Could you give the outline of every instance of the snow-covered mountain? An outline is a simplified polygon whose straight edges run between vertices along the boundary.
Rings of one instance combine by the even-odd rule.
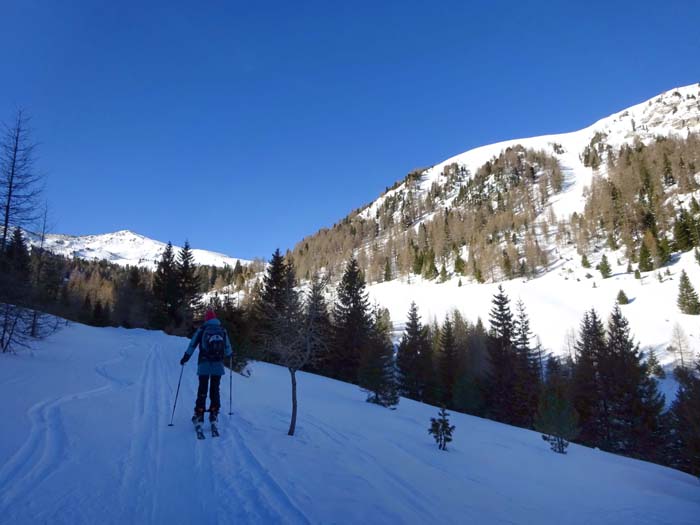
[[[697,290],[700,285],[700,270],[691,253],[675,256],[667,271],[643,274],[641,280],[626,272],[627,259],[622,251],[601,250],[588,256],[594,267],[605,252],[613,265],[613,278],[603,280],[597,270],[584,268],[574,246],[551,249],[554,256],[542,275],[532,280],[517,279],[481,284],[469,279],[453,277],[443,284],[414,275],[380,283],[370,283],[368,290],[373,301],[388,308],[397,329],[402,329],[411,301],[416,302],[425,322],[442,321],[450,311],[456,309],[473,322],[479,317],[486,322],[491,306],[491,298],[500,283],[512,300],[522,299],[531,318],[533,332],[540,337],[545,348],[557,354],[570,353],[572,331],[577,330],[585,310],[595,307],[601,315],[607,316],[613,307],[618,292],[621,288],[634,301],[623,307],[623,313],[629,318],[632,332],[643,347],[655,348],[664,363],[671,365],[675,357],[665,352],[671,342],[674,325],[679,324],[688,336],[691,352],[700,353],[700,332],[697,328],[697,317],[683,314],[677,308],[678,278],[682,269],[687,272]],[[509,147],[517,145],[544,151],[558,159],[564,175],[563,191],[552,196],[548,205],[560,219],[567,220],[571,214],[583,211],[586,188],[590,186],[595,169],[583,165],[582,153],[595,136],[614,149],[637,140],[647,143],[659,136],[681,135],[700,132],[700,83],[667,91],[651,99],[605,118],[580,131],[505,141],[473,149],[450,158],[424,171],[417,185],[408,181],[398,185],[362,210],[359,216],[371,219],[389,196],[410,192],[424,196],[435,183],[445,185],[444,167],[454,163],[467,168],[471,173]],[[597,172],[605,177],[606,171],[603,163]],[[452,203],[449,197],[442,203],[446,208]],[[427,215],[412,227],[432,218]]]
[[[566,456],[551,452],[538,433],[455,412],[449,416],[456,429],[447,452],[439,451],[426,430],[438,409],[403,398],[395,411],[365,402],[365,394],[355,386],[304,373],[298,373],[299,411],[296,437],[286,436],[291,411],[289,375],[285,368],[263,363],[253,363],[251,377],[233,376],[233,415],[229,416],[228,376],[222,381],[223,407],[220,424],[221,438],[196,441],[190,419],[197,389],[196,365],[185,365],[173,427],[169,427],[180,370],[179,359],[188,341],[151,331],[88,327],[74,324],[36,345],[34,351],[0,356],[0,396],[5,399],[0,447],[0,523],[18,525],[41,523],[63,524],[188,523],[281,524],[464,524],[696,524],[700,513],[700,485],[695,477],[675,470],[572,444]]]
[[[155,268],[167,243],[154,240],[127,230],[117,232],[98,235],[77,236],[50,234],[46,237],[45,247],[52,252],[69,257],[77,257],[90,260],[104,260],[117,264]],[[222,267],[226,265],[234,267],[239,260],[242,265],[249,264],[248,260],[233,258],[219,253],[198,249],[192,249],[193,254],[196,264]],[[30,244],[39,244],[36,235],[28,234]],[[180,251],[179,247],[174,246],[175,252]]]
[[[446,166],[455,163],[468,169],[471,173],[509,147],[520,145],[526,148],[545,151],[558,159],[565,175],[565,189],[552,204],[556,215],[563,217],[583,208],[583,189],[590,184],[594,169],[584,166],[581,157],[585,148],[598,133],[607,144],[614,148],[640,140],[646,143],[658,136],[677,135],[683,137],[692,132],[700,132],[700,83],[669,90],[653,98],[602,119],[579,131],[508,140],[476,148],[454,156],[435,165],[423,172],[416,193],[416,197],[428,192],[433,183],[444,184],[446,178],[443,172]],[[361,215],[368,218],[373,216],[388,196],[407,191],[409,184],[405,181],[364,208]]]

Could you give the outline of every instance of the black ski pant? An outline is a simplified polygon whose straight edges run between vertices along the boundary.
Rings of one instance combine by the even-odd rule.
[[[210,406],[210,411],[211,415],[218,413],[220,406],[220,384],[222,375],[200,375],[195,410],[196,414],[202,414],[205,410],[207,394],[207,390],[209,390]]]

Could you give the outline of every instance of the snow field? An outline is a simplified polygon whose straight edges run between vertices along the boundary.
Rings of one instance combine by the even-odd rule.
[[[439,451],[426,430],[437,408],[403,399],[395,412],[364,402],[364,394],[354,386],[307,374],[299,374],[299,416],[297,437],[286,436],[291,408],[288,371],[262,362],[253,364],[251,378],[234,375],[234,416],[228,416],[228,376],[222,380],[221,438],[196,441],[190,420],[196,387],[195,366],[185,366],[174,426],[168,428],[185,340],[155,332],[70,325],[29,353],[0,356],[0,393],[4,396],[3,427],[0,439],[0,523],[361,523],[696,523],[700,504],[700,483],[691,476],[670,469],[572,445],[567,456],[555,455],[536,433],[453,412],[451,420],[457,428],[448,452]]]

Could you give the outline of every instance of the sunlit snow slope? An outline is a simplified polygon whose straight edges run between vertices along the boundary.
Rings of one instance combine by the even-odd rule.
[[[537,433],[454,413],[455,439],[447,452],[439,451],[426,431],[436,408],[403,399],[395,412],[367,403],[357,387],[306,374],[299,378],[300,415],[296,437],[286,436],[290,412],[288,371],[272,365],[254,364],[251,378],[234,375],[233,416],[228,415],[228,375],[223,382],[224,407],[220,438],[196,441],[189,417],[193,407],[196,378],[193,363],[186,365],[173,427],[168,427],[180,368],[178,362],[187,341],[153,332],[72,325],[39,345],[34,352],[0,356],[0,391],[3,401],[0,441],[0,524],[234,523],[239,524],[351,523],[606,524],[696,524],[700,509],[700,482],[682,472],[573,445],[566,456],[553,454]]]
[[[155,268],[167,243],[156,241],[127,230],[117,232],[99,235],[75,236],[49,234],[46,239],[45,247],[52,252],[69,257],[75,257],[91,260],[104,260],[117,264]],[[222,267],[226,265],[234,267],[238,261],[246,265],[249,261],[233,258],[219,253],[196,249],[192,250],[196,264]],[[29,239],[32,244],[37,245],[39,241],[36,235],[29,234]],[[180,248],[175,246],[175,253],[179,252]]]

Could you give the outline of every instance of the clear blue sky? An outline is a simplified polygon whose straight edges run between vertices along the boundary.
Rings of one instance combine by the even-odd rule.
[[[700,4],[696,1],[486,2],[414,1],[386,2],[153,2],[0,0],[0,120],[9,121],[16,106],[26,107],[33,117],[34,136],[40,144],[39,166],[48,176],[47,192],[58,233],[83,234],[128,229],[178,245],[188,238],[193,246],[242,257],[269,256],[276,247],[284,249],[369,201],[413,168],[430,165],[475,146],[506,139],[573,130],[672,87],[700,81]]]

